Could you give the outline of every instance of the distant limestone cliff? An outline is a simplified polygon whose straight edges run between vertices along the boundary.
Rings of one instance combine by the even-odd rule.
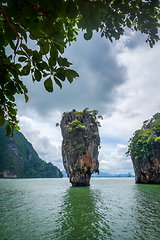
[[[160,184],[160,113],[156,113],[151,119],[144,121],[142,128],[138,130],[134,133],[134,136],[130,139],[130,143],[126,154],[130,155],[132,160],[135,173],[135,179],[136,183],[158,184]]]
[[[100,144],[100,140],[98,128],[99,123],[96,119],[96,114],[99,112],[95,110],[91,111],[84,109],[81,113],[75,110],[63,114],[63,116],[60,125],[63,138],[62,147],[62,154],[64,167],[69,178],[73,186],[89,186],[90,182],[91,174],[99,172],[98,152],[98,148]]]
[[[38,154],[37,153],[32,146],[32,144],[28,142],[21,132],[15,130],[13,139],[11,136],[7,137],[6,136],[6,132],[4,128],[5,127],[0,127],[0,178],[59,178],[63,177],[62,172],[55,166],[51,163],[47,163],[39,158]]]

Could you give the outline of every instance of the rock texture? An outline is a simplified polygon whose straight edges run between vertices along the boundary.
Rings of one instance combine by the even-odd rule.
[[[160,113],[156,113],[152,118],[144,121],[142,127],[134,132],[133,137],[129,140],[130,142],[127,153],[125,154],[130,155],[132,160],[135,173],[135,182],[138,183],[156,184],[160,184]]]
[[[60,126],[63,138],[62,145],[62,154],[64,167],[71,182],[73,186],[90,186],[90,181],[91,175],[95,172],[99,172],[98,151],[98,147],[100,144],[100,140],[97,123],[96,123],[95,119],[91,114],[86,111],[80,112],[74,111],[68,112],[63,115]]]
[[[135,182],[137,183],[156,184],[160,184],[160,144],[159,142],[155,142],[152,146],[152,154],[149,158],[144,155],[141,160],[141,161],[132,156],[131,157],[132,160],[135,173]]]

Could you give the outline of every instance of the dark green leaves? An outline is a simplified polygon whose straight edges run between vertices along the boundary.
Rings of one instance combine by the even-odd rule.
[[[15,94],[24,94],[26,103],[28,101],[27,90],[20,78],[31,74],[33,81],[41,81],[43,76],[45,78],[44,82],[44,86],[47,91],[53,92],[53,84],[52,79],[61,89],[63,82],[67,79],[71,84],[76,77],[79,77],[78,73],[70,68],[71,64],[67,58],[63,57],[66,47],[75,41],[79,30],[85,30],[84,39],[89,40],[92,38],[94,30],[99,31],[101,35],[111,40],[118,40],[123,33],[126,27],[130,28],[133,26],[134,29],[147,34],[147,41],[151,47],[159,40],[158,32],[160,15],[159,14],[160,8],[158,0],[154,1],[144,1],[140,0],[130,1],[108,1],[96,0],[92,1],[76,0],[77,1],[69,0],[54,0],[19,1],[21,4],[15,4],[16,1],[8,0],[3,0],[0,12],[0,77],[0,103],[2,107],[3,115],[0,114],[0,126],[4,124],[5,119],[9,119],[10,128],[5,127],[8,135],[17,125],[15,103]],[[6,57],[5,50],[8,46],[12,48],[12,55]]]
[[[55,82],[60,88],[61,89],[62,89],[62,85],[58,78],[55,76],[54,77]]]
[[[73,64],[69,62],[67,62],[69,61],[65,58],[60,57],[59,56],[58,61],[59,66],[62,66],[71,67],[69,66]]]
[[[61,80],[61,81],[65,81],[65,73],[63,68],[62,67],[58,69],[57,70],[55,76]]]
[[[21,44],[21,48],[26,52],[28,56],[31,56],[32,54],[32,50],[27,47],[27,45],[23,44]]]
[[[68,68],[65,72],[67,78],[70,83],[74,82],[73,81],[73,78],[79,77],[79,75],[76,71],[69,69]]]
[[[19,57],[18,60],[19,62],[23,62],[27,60],[27,58],[25,57]]]
[[[50,54],[51,58],[56,59],[58,58],[58,52],[55,46],[53,44],[51,47]]]
[[[4,111],[0,108],[0,127],[2,127],[5,123]]]
[[[9,124],[8,123],[5,127],[6,133],[7,131],[6,136],[9,136],[11,133],[11,128]]]
[[[53,92],[53,83],[51,77],[47,78],[44,82],[44,86],[45,88],[48,92]]]
[[[131,28],[131,21],[127,19],[127,27],[130,28]]]
[[[92,38],[93,32],[92,34],[92,29],[91,28],[87,28],[87,31],[84,35],[85,40],[90,40]]]
[[[37,79],[38,83],[40,81],[42,77],[41,72],[37,69],[35,69],[34,75],[36,81]]]
[[[23,67],[22,71],[22,75],[26,76],[30,74],[30,72],[31,66],[27,64],[27,65]]]

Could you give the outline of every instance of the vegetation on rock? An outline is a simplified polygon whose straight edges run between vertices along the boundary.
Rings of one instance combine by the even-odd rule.
[[[91,40],[94,31],[100,32],[101,37],[105,37],[111,41],[119,39],[127,27],[133,30],[139,31],[147,35],[147,41],[151,47],[159,40],[158,32],[159,24],[159,11],[160,9],[158,0],[130,0],[132,1],[124,0],[123,1],[117,0],[59,0],[55,1],[51,0],[2,0],[0,3],[0,91],[0,126],[4,126],[6,119],[10,124],[6,127],[7,135],[12,134],[18,123],[17,116],[17,110],[15,102],[15,94],[24,94],[26,103],[30,99],[27,95],[28,91],[21,78],[30,75],[33,82],[43,80],[45,89],[49,92],[53,92],[55,83],[61,88],[63,83],[66,79],[71,83],[75,78],[79,76],[77,72],[70,68],[72,64],[63,55],[66,48],[71,42],[76,41],[79,30],[84,30],[84,40]],[[6,52],[6,47],[10,47],[13,51],[9,57]],[[34,42],[31,49],[30,44],[32,40]],[[33,49],[33,45],[36,47]]]
[[[47,163],[39,158],[38,154],[36,152],[33,148],[31,143],[29,143],[22,133],[16,130],[15,130],[13,138],[5,136],[5,130],[3,126],[1,129],[0,127],[0,177],[5,177],[3,176],[3,172],[7,170],[11,173],[9,174],[15,175],[19,178],[49,178],[62,177],[62,174],[60,170],[55,166],[51,163]]]
[[[153,154],[153,151],[152,151],[157,141],[158,142],[160,143],[160,113],[157,113],[149,120],[144,121],[143,124],[142,128],[138,130],[134,133],[132,138],[129,139],[130,143],[128,147],[128,151],[125,153],[136,159],[137,165],[139,166],[142,161],[144,157],[144,156],[149,159],[152,158]]]

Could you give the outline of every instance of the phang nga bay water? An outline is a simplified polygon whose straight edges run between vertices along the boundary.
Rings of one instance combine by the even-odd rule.
[[[122,240],[139,239],[150,240],[160,239],[160,185],[138,185],[134,183],[134,178],[95,178],[91,179],[91,187],[71,187],[67,178],[62,179],[0,179],[0,240],[39,240],[43,239],[48,240],[72,240],[76,240],[97,239],[95,240],[118,239]]]

